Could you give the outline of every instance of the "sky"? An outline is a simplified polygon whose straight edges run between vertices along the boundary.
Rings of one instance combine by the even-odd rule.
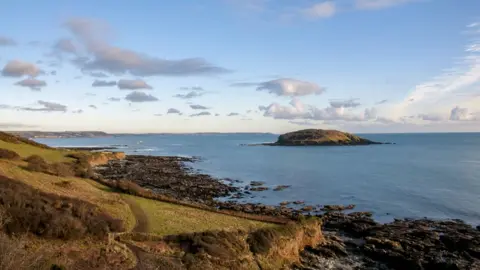
[[[92,1],[54,0],[50,1],[6,0],[0,11],[0,130],[43,130],[47,131],[84,130],[135,133],[171,132],[176,133],[203,132],[266,132],[279,133],[306,128],[336,129],[359,133],[437,132],[480,132],[480,0],[236,0]]]

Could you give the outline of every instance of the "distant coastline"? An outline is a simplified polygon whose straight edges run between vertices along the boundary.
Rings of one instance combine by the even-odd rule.
[[[183,133],[170,133],[166,132],[152,133],[109,133],[101,131],[37,131],[8,131],[8,133],[26,138],[33,139],[42,139],[49,138],[53,139],[64,138],[86,138],[109,137],[123,136],[146,135],[204,135],[227,134],[265,134],[276,135],[272,133],[260,132],[257,133],[253,132],[225,132],[227,133],[219,132],[205,132]]]
[[[105,132],[97,131],[68,131],[58,132],[38,131],[13,131],[8,133],[31,139],[40,138],[54,138],[52,139],[61,138],[86,138],[107,137],[112,137],[113,135]]]

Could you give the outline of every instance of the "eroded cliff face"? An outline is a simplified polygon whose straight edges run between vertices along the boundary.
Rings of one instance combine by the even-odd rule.
[[[232,269],[245,270],[260,269],[264,270],[291,269],[292,265],[300,262],[300,252],[309,246],[313,247],[322,244],[325,240],[321,231],[321,223],[319,219],[311,219],[300,222],[266,229],[262,229],[251,232],[241,231],[214,231],[168,236],[163,238],[133,233],[124,234],[119,236],[119,240],[141,248],[144,252],[141,256],[144,263],[156,267],[165,267],[165,269]]]
[[[283,228],[284,233],[281,233],[272,239],[272,245],[264,252],[258,253],[254,252],[253,255],[260,269],[290,269],[291,264],[300,263],[300,252],[304,250],[307,247],[314,247],[324,242],[325,240],[321,230],[321,225],[319,220],[313,220],[308,222],[304,222],[297,224],[290,228],[287,227]]]
[[[125,153],[121,152],[94,152],[89,156],[88,161],[89,162],[91,166],[105,165],[106,164],[111,160],[121,160],[125,159],[126,155]]]

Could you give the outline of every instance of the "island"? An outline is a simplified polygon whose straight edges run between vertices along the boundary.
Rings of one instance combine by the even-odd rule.
[[[309,129],[305,129],[303,130],[295,131],[280,135],[277,141],[273,143],[264,143],[259,145],[278,146],[331,146],[354,145],[361,145],[384,144],[380,142],[375,142],[352,134],[335,130]]]

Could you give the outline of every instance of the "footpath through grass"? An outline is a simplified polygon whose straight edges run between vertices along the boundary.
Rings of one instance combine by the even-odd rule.
[[[126,227],[128,231],[134,229],[135,219],[148,225],[148,232],[159,236],[213,230],[235,230],[242,229],[247,230],[259,228],[279,226],[274,224],[246,219],[208,211],[181,205],[153,200],[114,192],[112,189],[92,180],[73,177],[60,177],[38,172],[27,171],[21,167],[26,163],[19,161],[0,160],[0,174],[22,182],[44,192],[81,199],[94,204],[114,217],[124,220]],[[25,142],[16,143],[0,140],[0,148],[11,150],[16,152],[23,158],[33,155],[38,155],[45,159],[48,163],[74,161],[64,155],[72,152],[64,150],[42,148]],[[144,213],[136,214],[133,208],[141,209]],[[128,207],[133,204],[138,207]]]
[[[144,212],[148,219],[150,233],[161,236],[212,230],[234,230],[243,229],[247,230],[252,229],[279,226],[274,224],[250,220],[242,218],[231,216],[179,205],[147,199],[130,195],[121,195],[126,199],[137,204]]]

